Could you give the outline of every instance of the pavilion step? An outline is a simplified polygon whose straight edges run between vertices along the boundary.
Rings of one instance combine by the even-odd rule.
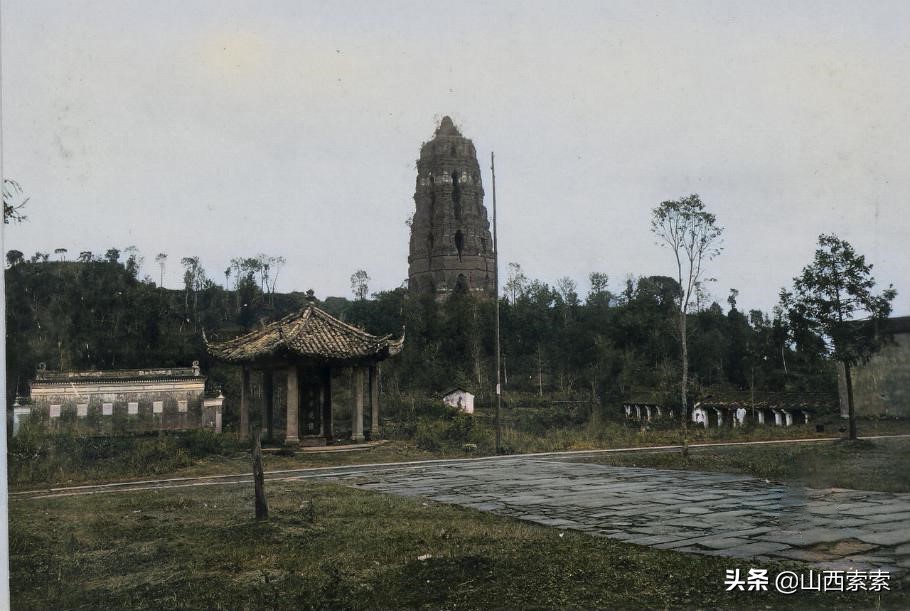
[[[299,444],[301,446],[306,447],[327,446],[327,441],[324,436],[310,435],[312,436],[301,436]]]

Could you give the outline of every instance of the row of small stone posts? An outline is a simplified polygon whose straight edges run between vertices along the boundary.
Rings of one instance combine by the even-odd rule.
[[[792,426],[796,424],[808,424],[810,419],[810,412],[802,409],[791,409],[762,407],[753,409],[740,406],[721,407],[696,404],[691,411],[689,417],[693,424],[709,428],[730,425],[734,427],[743,426],[750,420],[759,425]],[[664,408],[654,405],[628,403],[623,405],[626,418],[633,421],[648,422],[661,418],[675,418],[675,413],[672,409]]]

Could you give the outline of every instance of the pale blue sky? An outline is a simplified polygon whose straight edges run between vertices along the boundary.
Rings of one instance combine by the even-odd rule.
[[[710,290],[722,304],[730,286],[739,288],[741,305],[766,309],[812,255],[817,234],[832,231],[851,241],[900,292],[896,311],[910,314],[910,171],[910,86],[910,5],[905,2],[454,2],[101,2],[2,1],[3,137],[4,173],[20,182],[31,198],[28,223],[7,230],[6,249],[96,251],[136,244],[146,256],[146,271],[158,278],[152,258],[161,250],[171,256],[165,285],[180,285],[179,257],[196,254],[218,282],[230,257],[264,252],[288,258],[278,290],[314,288],[318,295],[350,295],[349,275],[361,266],[372,275],[371,290],[395,288],[407,275],[408,216],[412,213],[416,156],[443,114],[450,114],[477,146],[490,208],[489,151],[496,150],[501,262],[519,261],[528,275],[551,283],[564,274],[576,279],[584,295],[589,271],[606,271],[617,290],[626,274],[672,274],[672,261],[647,231],[650,211],[660,201],[698,192],[726,228],[725,252],[708,270],[718,281]]]

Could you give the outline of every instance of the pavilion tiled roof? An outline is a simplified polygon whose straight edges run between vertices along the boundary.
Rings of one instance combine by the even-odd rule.
[[[392,339],[392,335],[376,336],[335,318],[311,303],[302,310],[235,338],[219,343],[206,343],[208,351],[215,359],[235,363],[247,363],[275,356],[280,358],[295,357],[323,360],[349,361],[356,360],[380,360],[400,352],[404,338]]]

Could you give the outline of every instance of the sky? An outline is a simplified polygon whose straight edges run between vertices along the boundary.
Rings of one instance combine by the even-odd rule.
[[[575,279],[584,297],[590,271],[608,272],[613,290],[621,290],[627,275],[674,275],[674,260],[649,231],[650,211],[662,201],[697,193],[725,229],[723,253],[708,265],[709,291],[723,305],[730,287],[738,289],[740,307],[770,310],[783,287],[811,260],[819,233],[836,233],[866,255],[880,284],[895,284],[895,314],[910,314],[910,84],[910,2],[492,2],[138,1],[83,1],[3,0],[0,4],[3,174],[19,182],[29,198],[26,223],[5,228],[5,250],[102,252],[135,244],[145,256],[144,272],[158,280],[157,252],[168,253],[164,285],[181,287],[180,257],[195,256],[219,284],[231,258],[261,253],[286,257],[278,291],[315,289],[317,296],[351,296],[350,276],[358,268],[368,270],[371,291],[394,289],[406,280],[409,229],[419,149],[447,113],[476,146],[491,209],[490,151],[495,151],[501,275],[505,281],[507,262],[519,262],[527,275],[552,284],[565,275]]]

